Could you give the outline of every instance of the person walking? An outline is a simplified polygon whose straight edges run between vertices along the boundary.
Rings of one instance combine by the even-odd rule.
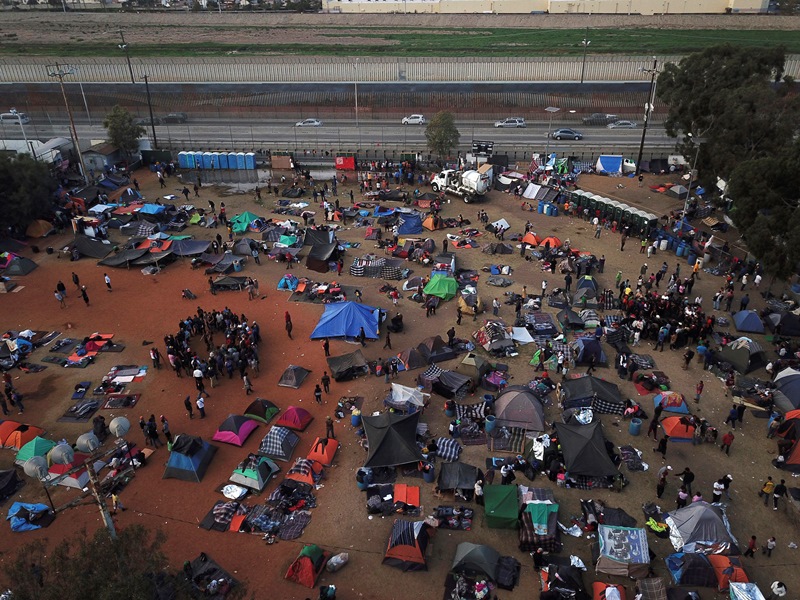
[[[293,324],[290,318],[285,323],[285,328],[289,339],[293,339],[292,336]]]
[[[738,410],[736,405],[732,405],[732,406],[725,421],[726,426],[729,422],[733,430],[737,429],[736,428],[736,423],[738,420]]]
[[[121,501],[119,496],[116,492],[111,495],[112,503],[112,510],[111,514],[116,515],[118,511],[126,511],[126,508]]]
[[[679,489],[676,500],[676,509],[678,509],[686,507],[688,502],[689,497],[689,493],[686,489],[685,486],[681,486]]]
[[[596,362],[596,358],[595,354],[592,354],[589,359],[589,364],[586,373],[588,375],[595,370]]]
[[[704,383],[702,380],[696,385],[695,402],[696,403],[700,403],[701,396],[704,389]]]
[[[324,371],[321,380],[322,385],[324,390],[326,394],[330,394],[330,385],[331,379],[329,375],[328,376],[327,371]]]
[[[733,442],[735,437],[731,430],[722,437],[721,450],[722,451],[729,455],[730,448]]]
[[[245,373],[242,377],[243,384],[243,388],[245,391],[246,395],[250,395],[252,392],[252,385],[249,377],[247,373]]]
[[[713,483],[712,492],[712,503],[717,503],[721,501],[723,492],[725,488],[723,480],[719,479]]]
[[[658,472],[657,479],[657,483],[656,488],[657,496],[660,500],[664,492],[669,474],[669,472],[673,470],[671,466],[663,466]]]
[[[90,306],[90,301],[87,293],[86,286],[81,286],[80,290],[80,294],[87,307]]]
[[[193,419],[193,406],[189,395],[187,395],[184,402],[184,405],[186,409],[190,419]]]
[[[67,296],[67,292],[66,287],[63,281],[59,280],[57,283],[56,288],[57,291],[62,294],[62,295],[65,299]]]
[[[667,448],[669,437],[668,435],[664,435],[658,443],[657,447],[653,449],[655,453],[656,452],[662,453],[662,460],[665,460]]]
[[[658,439],[658,434],[659,420],[655,415],[650,421],[646,437],[650,437],[651,432],[653,435],[653,439],[657,441]]]
[[[162,432],[166,439],[168,444],[171,444],[173,439],[172,436],[168,421],[163,414],[162,416],[161,414],[160,419],[162,426]]]
[[[204,375],[202,371],[199,366],[194,369],[192,374],[194,378],[196,384],[196,388],[200,393],[205,393],[204,380]]]
[[[758,496],[764,498],[764,506],[767,506],[769,500],[772,496],[775,488],[775,484],[771,476],[769,476],[762,486],[760,492],[759,490]]]
[[[80,290],[81,286],[80,283],[80,279],[78,275],[73,271],[71,275],[73,284],[76,286],[76,289]]]
[[[392,349],[390,332],[387,329],[385,337],[385,343],[383,347],[383,349]]]
[[[67,307],[64,296],[58,290],[54,290],[54,295],[55,299],[59,302],[60,306],[62,309]]]
[[[154,368],[160,370],[161,366],[161,355],[159,351],[156,347],[152,347],[150,351],[150,357],[152,361]]]
[[[201,392],[198,396],[196,401],[196,405],[198,409],[200,415],[200,419],[204,419],[206,415],[205,412],[205,400]]]
[[[325,338],[322,343],[323,348],[325,357],[330,357],[330,349],[329,339]]]
[[[358,336],[358,340],[363,348],[364,346],[365,348],[366,344],[365,342],[366,336],[365,331],[363,327],[360,327],[360,330]]]
[[[461,326],[461,321],[463,316],[463,312],[461,307],[459,306],[457,309],[457,325]]]
[[[334,431],[333,421],[331,416],[326,416],[326,438],[331,439],[336,439]]]
[[[754,558],[755,551],[757,547],[757,538],[754,534],[749,540],[747,549],[742,556],[747,557]]]
[[[322,403],[322,390],[319,385],[320,384],[316,384],[314,391],[314,397],[317,404],[321,405]]]
[[[779,484],[774,487],[773,494],[773,510],[778,511],[778,506],[779,500],[787,495],[787,488],[785,484],[785,480],[781,479]]]
[[[777,544],[777,539],[773,536],[771,536],[766,543],[762,548],[762,555],[766,555],[768,558],[771,557],[772,552],[775,548]]]
[[[107,273],[104,273],[104,281],[108,291],[113,292],[111,283],[111,279]]]
[[[689,495],[693,494],[692,493],[692,484],[695,479],[695,475],[688,466],[682,472],[675,475],[681,477],[683,486]]]

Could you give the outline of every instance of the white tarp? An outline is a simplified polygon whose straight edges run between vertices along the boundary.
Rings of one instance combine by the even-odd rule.
[[[501,226],[502,226],[504,230],[508,230],[510,228],[510,224],[504,219],[501,219],[491,223],[494,228],[497,229]]]
[[[523,345],[534,342],[534,340],[527,329],[523,327],[512,327],[512,339],[521,345]]]
[[[527,187],[523,193],[523,197],[527,199],[534,199],[540,190],[541,186],[533,183],[529,183]]]
[[[764,600],[764,596],[758,587],[755,583],[744,583],[730,582],[729,585],[731,600]]]
[[[420,407],[424,407],[424,397],[422,392],[415,388],[405,386],[400,384],[392,383],[392,400],[398,403],[402,403],[406,402]]]

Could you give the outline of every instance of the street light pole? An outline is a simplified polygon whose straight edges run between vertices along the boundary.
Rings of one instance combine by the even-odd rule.
[[[144,79],[146,87],[146,93],[148,105],[151,126],[153,137],[154,150],[158,148],[158,144],[156,134],[151,97],[149,87],[149,80],[148,75],[144,75]]]
[[[545,156],[545,172],[546,170],[546,166],[549,159],[549,143],[551,135],[552,129],[552,122],[554,114],[558,112],[561,108],[549,106],[544,110],[550,114],[548,127],[547,138]]]
[[[64,76],[74,74],[74,69],[67,67],[63,67],[56,63],[55,66],[48,66],[48,75],[51,77],[58,77],[63,98],[68,115],[71,135],[73,145],[78,156],[79,164],[82,178],[86,181],[86,171],[78,136],[71,108],[65,91],[64,82]]]
[[[686,223],[687,221],[686,215],[687,213],[694,177],[696,167],[702,142],[698,140],[697,143],[697,147],[690,174],[686,196],[683,209],[682,219],[682,223]],[[687,133],[687,135],[694,143],[694,137],[692,133]],[[683,232],[683,227],[681,227],[680,236]]]
[[[361,141],[361,135],[359,123],[358,93],[358,86],[359,70],[358,68],[360,59],[357,57],[354,64],[355,74],[354,83],[355,105],[355,116],[356,126],[358,134],[358,144],[360,149]]]
[[[24,126],[21,115],[19,113],[16,108],[11,108],[10,111],[12,115],[16,116],[21,129],[25,144],[26,148],[30,148],[28,140],[25,131]],[[35,156],[32,157],[35,158]]]
[[[656,88],[656,77],[659,72],[657,57],[653,57],[653,67],[650,69],[642,69],[642,72],[651,74],[651,79],[648,100],[645,106],[642,134],[636,165],[635,176],[639,175],[641,171],[641,164],[648,125],[652,114]]]
[[[585,69],[586,65],[587,51],[588,47],[591,42],[588,38],[589,27],[587,25],[586,29],[586,33],[584,39],[582,40],[583,50],[583,57],[581,74],[580,83],[583,84],[584,82]]]
[[[131,64],[128,44],[125,42],[123,30],[118,30],[121,37],[122,43],[117,46],[124,51],[126,56],[128,66],[132,84],[136,83]]]

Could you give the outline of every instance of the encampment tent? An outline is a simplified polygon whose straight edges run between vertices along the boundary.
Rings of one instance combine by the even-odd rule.
[[[351,301],[349,302],[341,302],[325,305],[325,310],[317,325],[311,334],[311,339],[334,338],[354,338],[358,336],[362,327],[367,339],[377,339],[379,335],[379,310],[367,305]]]
[[[422,458],[419,448],[416,443],[416,431],[420,415],[419,411],[405,416],[397,413],[386,412],[375,416],[366,416],[362,419],[368,446],[368,454],[364,467],[388,467],[419,462]]]
[[[36,456],[45,457],[51,449],[55,447],[56,443],[53,441],[38,436],[25,444],[19,451],[15,459],[15,463],[21,466],[28,460]]]
[[[619,471],[610,458],[606,446],[606,439],[603,433],[601,421],[596,421],[587,425],[580,425],[561,423],[555,423],[559,441],[561,445],[567,471],[572,475],[591,477],[607,477],[617,475]]]
[[[321,438],[317,437],[314,442],[306,458],[327,467],[333,465],[333,460],[340,444],[336,439],[330,438]]]
[[[334,242],[329,244],[319,244],[312,246],[306,259],[306,267],[317,272],[326,273],[330,271],[330,263],[337,261],[341,254],[338,248],[338,244]]]
[[[162,479],[175,478],[187,481],[200,482],[204,475],[217,449],[216,447],[203,440],[199,437],[186,434],[180,434],[175,437]]]
[[[369,374],[369,369],[368,364],[360,349],[348,354],[327,358],[328,366],[335,381],[340,382],[350,381],[364,375]]]
[[[661,406],[664,411],[685,414],[689,414],[690,411],[683,394],[673,391],[663,391],[654,397],[654,406],[656,407]]]
[[[625,406],[624,402],[620,394],[618,386],[610,382],[591,376],[587,376],[574,379],[569,379],[562,382],[562,391],[564,395],[563,408],[591,407],[598,412],[609,414],[623,414]]]
[[[334,240],[334,231],[330,230],[322,230],[307,228],[303,238],[303,246],[314,246],[324,244],[331,244]]]
[[[476,384],[480,383],[482,378],[491,368],[490,363],[475,353],[468,353],[454,370],[455,371],[470,378]]]
[[[25,482],[20,477],[16,469],[12,468],[12,469],[0,471],[0,503],[15,493]]]
[[[437,275],[430,280],[428,284],[424,287],[423,292],[427,295],[436,296],[446,301],[452,299],[456,294],[458,290],[458,282],[452,277]]]
[[[397,356],[404,366],[405,370],[412,370],[422,368],[428,365],[428,359],[417,347],[413,347],[400,352]]]
[[[462,542],[457,547],[451,569],[452,573],[462,574],[479,578],[487,578],[493,582],[497,581],[497,569],[500,558],[500,553],[488,546],[475,544],[468,542]]]
[[[310,424],[314,417],[310,412],[303,408],[290,406],[284,412],[278,420],[275,425],[280,427],[284,427],[298,431],[304,431],[306,427]]]
[[[280,378],[278,385],[284,387],[289,387],[297,390],[300,387],[304,380],[310,372],[302,367],[294,365],[289,365]]]
[[[427,526],[424,521],[409,522],[397,519],[394,523],[390,533],[386,552],[382,563],[406,571],[416,571],[427,570],[427,565],[425,555],[429,539]]]
[[[720,505],[714,505],[701,501],[694,502],[687,506],[668,513],[665,520],[669,527],[670,540],[676,550],[680,552],[690,552],[708,554],[738,555],[739,551],[736,540],[731,533],[729,523],[724,508]]]
[[[484,496],[485,518],[486,525],[491,528],[512,529],[516,529],[518,525],[518,511],[519,511],[517,494],[519,489],[514,485],[486,485],[484,488]]]
[[[717,582],[713,567],[709,561],[707,556],[703,554],[678,552],[670,555],[665,559],[666,565],[676,585],[687,586],[715,587]]]
[[[757,311],[753,310],[744,310],[736,313],[733,316],[734,325],[738,331],[753,333],[764,333],[764,325]]]
[[[584,322],[580,315],[570,308],[564,308],[557,315],[557,319],[565,329],[584,329]]]
[[[106,257],[114,248],[112,244],[83,235],[77,235],[72,246],[77,249],[81,256],[88,256],[93,258],[102,259]]]
[[[737,372],[744,374],[761,367],[765,365],[767,361],[763,349],[758,343],[747,337],[742,337],[730,342],[721,349],[717,356],[721,360],[730,363]]]
[[[398,224],[398,235],[413,235],[420,234],[423,229],[421,216],[417,213],[404,213],[399,217]]]
[[[264,222],[266,220],[251,212],[246,211],[229,219],[234,234],[241,234],[247,231],[250,227],[251,223],[254,223],[258,221]]]
[[[800,371],[791,368],[787,368],[780,371],[775,377],[774,382],[777,388],[774,395],[776,406],[785,412],[800,408]]]
[[[422,392],[415,387],[408,387],[400,384],[392,383],[392,387],[390,393],[384,400],[384,404],[393,409],[403,412],[411,412],[421,409],[424,405],[424,397]]]
[[[600,174],[615,175],[620,175],[622,172],[623,157],[619,155],[601,155],[598,159],[595,166],[596,172]]]
[[[312,544],[303,547],[298,556],[291,564],[285,575],[285,579],[313,589],[316,584],[317,579],[324,568],[330,554],[316,545]]]
[[[800,316],[791,312],[785,312],[781,313],[772,313],[768,315],[766,322],[771,331],[775,332],[779,331],[780,335],[793,337],[800,336]]]
[[[24,446],[36,438],[44,433],[44,430],[38,427],[25,424],[21,424],[16,429],[6,436],[3,442],[3,447],[19,450]]]
[[[280,412],[280,409],[271,401],[261,398],[257,398],[245,409],[244,414],[245,416],[256,420],[266,424],[276,415]]]
[[[527,386],[508,386],[497,398],[494,405],[494,411],[497,426],[514,427],[520,427],[530,431],[540,432],[545,430],[544,410],[541,402]]]
[[[38,267],[38,264],[26,257],[16,256],[3,271],[3,276],[23,276],[28,274]]]
[[[596,565],[596,572],[633,578],[645,578],[650,572],[650,562],[649,549],[646,530],[642,528],[632,528],[616,526],[600,525],[598,529],[599,551],[599,558]]]
[[[579,365],[585,365],[590,363],[593,357],[596,365],[601,365],[607,364],[607,358],[602,348],[600,341],[594,337],[584,337],[574,340],[570,345],[575,363]]]
[[[276,463],[269,458],[250,453],[234,470],[229,480],[234,483],[254,490],[258,492],[262,491],[272,476],[281,470]]]
[[[288,462],[295,448],[299,442],[299,438],[296,433],[287,428],[283,427],[273,426],[262,440],[259,447],[258,454],[277,460],[284,462]]]
[[[693,439],[695,428],[686,417],[669,416],[661,419],[661,426],[665,435],[669,436],[671,442],[691,442]]]
[[[441,491],[453,491],[459,490],[464,494],[473,492],[475,482],[483,477],[481,470],[474,466],[460,462],[443,462],[440,466],[437,484]]]
[[[56,231],[52,223],[42,219],[38,219],[31,222],[26,229],[26,236],[33,238],[43,238]]]
[[[252,432],[258,427],[258,423],[254,420],[242,415],[229,415],[220,425],[212,438],[212,441],[218,441],[235,445],[241,447]]]

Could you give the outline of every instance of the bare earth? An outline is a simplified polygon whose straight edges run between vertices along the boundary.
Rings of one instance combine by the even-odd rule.
[[[212,297],[207,290],[206,276],[182,259],[157,276],[143,276],[138,270],[110,269],[114,292],[104,290],[102,269],[90,258],[71,263],[52,255],[26,253],[41,266],[21,281],[22,291],[0,295],[3,329],[56,329],[73,338],[97,331],[112,332],[127,348],[122,354],[101,354],[96,363],[83,370],[67,370],[51,365],[39,374],[14,373],[15,383],[28,400],[24,421],[45,427],[51,439],[74,439],[91,425],[57,423],[56,419],[71,405],[70,393],[76,381],[89,380],[96,384],[113,364],[149,364],[147,339],[163,349],[162,336],[177,329],[177,322],[200,306],[207,310],[227,306],[262,324],[262,372],[252,381],[256,395],[274,400],[281,408],[298,403],[317,417],[303,435],[296,456],[305,454],[341,395],[364,395],[366,412],[379,410],[386,390],[383,380],[372,377],[344,384],[334,384],[322,407],[313,403],[312,387],[326,367],[321,346],[307,339],[323,307],[287,302],[287,294],[274,289],[283,272],[278,263],[246,264],[245,273],[258,279],[267,298],[249,302],[244,293],[224,292]],[[343,445],[334,467],[328,470],[311,523],[300,540],[267,546],[259,536],[204,531],[196,525],[221,495],[215,491],[247,453],[256,449],[267,428],[261,426],[241,449],[223,443],[201,484],[161,479],[167,451],[160,448],[121,495],[129,510],[114,518],[120,529],[136,522],[168,533],[166,551],[174,569],[203,550],[248,584],[256,598],[302,599],[317,594],[285,581],[283,575],[303,543],[316,543],[333,552],[349,551],[351,563],[336,575],[324,574],[320,583],[335,583],[341,599],[438,599],[458,542],[486,543],[519,559],[523,566],[521,585],[513,592],[498,592],[500,599],[536,597],[538,586],[529,556],[518,551],[516,531],[487,529],[480,509],[472,532],[438,532],[428,550],[428,572],[405,573],[380,565],[392,519],[369,518],[353,475],[365,456],[349,423],[336,423],[336,435]],[[728,472],[734,476],[730,517],[738,540],[776,535],[779,545],[772,558],[745,559],[750,578],[767,591],[769,583],[780,576],[793,596],[800,587],[796,552],[786,545],[800,538],[794,511],[784,506],[778,513],[763,507],[755,495],[767,474],[781,475],[769,465],[776,446],[765,438],[766,421],[748,415],[728,458],[713,446],[670,445],[666,461],[678,471],[689,465],[699,475],[695,487],[710,497],[712,482]],[[188,432],[209,439],[227,414],[240,412],[250,403],[238,380],[222,380],[207,402],[208,419],[190,421],[182,408],[183,397],[195,391],[192,378],[177,379],[172,371],[150,371],[144,381],[129,388],[143,393],[139,405],[125,413],[135,426],[130,437],[140,445],[144,441],[135,424],[139,415],[167,415],[174,433]],[[585,222],[521,211],[512,197],[493,191],[484,207],[492,219],[505,217],[518,232],[530,218],[537,233],[569,238],[575,247],[608,257],[601,284],[611,287],[617,270],[634,279],[643,260],[634,242],[620,253],[617,236],[605,232],[599,241]],[[615,444],[634,443],[652,466],[646,473],[627,473],[632,483],[622,494],[598,493],[595,497],[624,508],[642,523],[641,504],[655,499],[655,470],[662,464],[652,452],[652,441],[628,435],[626,424],[603,415],[606,433]],[[672,378],[673,388],[690,396],[699,378],[707,383],[699,413],[721,428],[728,406],[721,383],[693,364],[688,372],[679,368],[681,351],[654,354],[658,366]],[[83,506],[66,510],[48,530],[0,536],[0,568],[23,543],[41,538],[52,545],[82,528],[92,531],[101,526],[96,507]],[[426,320],[419,305],[401,299],[407,332],[393,337],[394,353],[455,325],[456,302],[446,302],[435,317]],[[615,178],[582,177],[581,188],[619,197],[663,215],[673,206],[659,195]],[[203,188],[197,204],[225,200],[230,216],[246,209],[269,217],[273,196],[265,196],[265,209],[254,204],[252,194],[230,195],[227,190]],[[546,276],[551,289],[563,282],[560,276],[543,275],[538,265],[513,256],[502,257],[514,267],[515,291],[526,285],[536,291]],[[378,292],[381,280],[355,279],[345,274],[341,281],[363,288],[365,302],[392,311],[391,302]],[[300,391],[276,387],[281,372],[291,362],[313,370]],[[583,492],[557,488],[562,523],[578,513]],[[533,349],[522,346],[520,356],[509,360],[514,383],[523,384],[534,374],[528,364]],[[435,434],[447,435],[441,398],[435,395],[424,416]],[[478,269],[496,259],[475,250],[457,250],[458,266]],[[657,573],[666,576],[663,558],[672,551],[667,541],[650,537]],[[575,553],[590,565],[590,539],[567,538],[564,554]],[[706,309],[721,279],[704,273],[694,291],[704,296]],[[348,253],[349,258],[373,250],[362,229],[347,229],[339,239],[362,242],[362,248]],[[136,175],[147,198],[154,199],[160,195],[156,178],[143,170]],[[76,299],[69,277],[73,269],[87,286],[91,307]],[[443,214],[474,219],[476,209],[453,199]],[[59,309],[51,292],[59,278],[68,284],[67,309]],[[613,369],[600,369],[598,375],[618,383],[626,397],[638,398],[632,384],[618,380]],[[469,445],[462,456],[464,462],[482,466],[488,450]],[[30,480],[17,497],[24,500],[46,501],[39,485]],[[406,483],[421,484],[425,513],[441,502],[432,496],[432,487],[415,478]],[[388,355],[381,341],[368,344],[364,354],[371,360]],[[288,309],[294,321],[294,340],[287,340],[281,316]],[[57,505],[74,498],[78,491],[61,487],[53,493]],[[661,505],[672,509],[677,486],[673,477]],[[333,356],[352,351],[354,346],[336,340],[330,345]],[[468,338],[477,326],[468,319],[457,329],[459,337]],[[486,302],[503,291],[481,284],[479,288]],[[653,256],[651,270],[665,260],[674,268],[674,254]],[[0,450],[0,469],[13,464],[12,451]],[[180,290],[188,287],[198,295],[197,301],[181,301]],[[412,386],[419,370],[401,375],[398,382]],[[67,235],[38,244],[59,247],[69,242]],[[201,238],[212,234],[193,226],[186,232]],[[548,421],[560,419],[556,408],[547,409]],[[173,179],[167,192],[179,193],[181,185]],[[31,359],[38,363],[48,350],[39,349]],[[294,273],[323,277],[300,266]],[[511,307],[503,306],[500,317],[512,318]],[[631,581],[604,577],[626,586],[631,594]],[[552,487],[547,478],[537,478],[535,485]],[[651,397],[641,397],[646,409],[652,410]],[[750,307],[759,309],[764,301],[756,297]],[[100,411],[109,421],[116,411]],[[648,176],[648,185],[665,179]],[[262,503],[265,494],[248,502]],[[585,582],[595,580],[592,568]]]

